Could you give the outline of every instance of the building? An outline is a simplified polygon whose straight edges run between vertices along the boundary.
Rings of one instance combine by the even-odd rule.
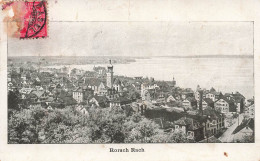
[[[93,71],[94,69],[94,73],[95,71],[98,75],[99,76],[101,77],[106,75],[106,68],[104,67],[99,67],[101,66],[95,67],[94,65]]]
[[[201,96],[200,91],[202,91],[202,90],[198,84],[197,87],[197,88],[195,92],[194,91],[194,96],[197,101],[201,100],[200,99],[200,94]]]
[[[232,100],[229,100],[225,97],[222,98],[216,101],[214,105],[215,109],[220,111],[221,113],[225,114],[232,113],[236,113],[237,109],[237,108],[235,104]]]
[[[89,111],[88,113],[87,106],[86,108],[83,104],[79,104],[79,105],[75,107],[76,111],[77,111],[86,116],[89,116]]]
[[[98,107],[100,107],[104,108],[108,106],[109,101],[106,96],[98,96],[96,95],[92,97],[89,101],[90,104],[95,105]]]
[[[191,91],[184,91],[183,93],[182,91],[181,97],[183,100],[189,97],[194,97],[194,93]]]
[[[147,95],[150,95],[148,94],[150,89],[151,90],[159,89],[159,86],[153,81],[145,81],[147,82],[143,82],[141,85],[141,94],[142,100],[150,100],[147,98],[151,98]]]
[[[172,102],[176,101],[176,100],[172,95],[168,95],[166,101],[167,102]]]
[[[132,100],[127,98],[128,97],[124,97],[120,96],[122,97],[118,97],[110,101],[110,107],[121,107],[132,103]]]
[[[110,100],[114,99],[118,97],[119,97],[119,95],[118,91],[114,88],[110,89],[107,89],[106,97]]]
[[[202,109],[204,110],[209,107],[213,109],[214,109],[214,102],[209,98],[204,98],[202,101]]]
[[[219,92],[213,91],[209,91],[211,92],[206,93],[206,98],[209,98],[213,101],[215,101],[219,99],[221,95],[221,93]]]
[[[73,100],[74,98],[77,102],[78,103],[85,101],[87,101],[88,97],[92,96],[94,93],[95,92],[91,89],[86,87],[79,87],[75,89],[72,93]]]
[[[113,87],[116,91],[121,92],[122,92],[123,85],[121,81],[117,78],[113,80]]]
[[[254,118],[255,114],[255,106],[253,103],[252,105],[248,106],[245,111],[245,116],[249,118]]]
[[[206,116],[205,129],[205,136],[208,137],[209,137],[218,133],[222,129],[225,127],[225,119],[224,115],[219,112],[212,109],[206,109],[204,110],[203,111],[203,116]]]
[[[173,78],[173,81],[172,82],[174,88],[176,85],[176,81],[174,77]]]
[[[253,104],[254,104],[254,95],[253,98],[249,99],[246,101],[246,105],[249,106]]]
[[[108,88],[113,88],[113,66],[111,60],[109,60],[109,64],[110,63],[107,68],[108,69],[107,74],[107,78],[105,79],[107,79],[106,83],[108,84],[106,84]]]
[[[197,100],[193,97],[189,97],[185,99],[182,101],[183,108],[184,107],[186,109],[196,109],[197,107]]]
[[[192,118],[184,117],[181,118],[174,122],[175,126],[175,131],[179,131],[182,132],[187,135],[187,138],[197,141],[204,139],[204,130],[202,125],[196,120]]]
[[[254,119],[252,118],[249,119],[241,121],[243,122],[233,131],[232,135],[233,133],[233,141],[236,142],[244,142],[245,137],[250,137],[254,138]]]

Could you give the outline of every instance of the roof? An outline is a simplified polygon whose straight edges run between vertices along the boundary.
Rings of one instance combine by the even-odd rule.
[[[72,91],[77,92],[79,92],[89,91],[93,90],[87,87],[78,87],[74,90]]]
[[[105,96],[101,96],[95,95],[96,96],[92,97],[96,99],[98,103],[104,103],[108,101],[108,100]]]
[[[34,89],[32,88],[22,88],[21,90],[20,88],[20,93],[28,94]]]
[[[94,86],[98,86],[103,82],[104,84],[105,80],[100,79],[96,78],[86,78],[85,81],[86,86],[87,85]]]
[[[211,109],[207,109],[203,110],[203,115],[210,116],[208,118],[212,119],[216,119],[222,117],[223,117],[221,113],[215,110]]]
[[[248,127],[254,131],[254,120],[255,119],[251,118],[247,120],[243,120],[241,124],[238,126],[237,127],[233,132],[232,134],[234,134],[238,133],[238,132],[246,127]]]
[[[233,101],[228,99],[228,98],[223,96],[223,97],[217,100],[216,102],[217,102],[222,99],[228,103],[229,104],[233,102]]]
[[[112,102],[117,102],[125,104],[133,102],[131,101],[133,100],[126,98],[128,97],[117,97],[119,98],[115,98]]]
[[[42,90],[36,90],[38,91],[33,91],[32,94],[34,94],[38,97],[40,97],[46,92]]]
[[[121,85],[121,80],[117,79],[119,78],[114,78],[113,84],[117,85]]]
[[[208,104],[210,104],[215,103],[209,98],[204,98],[203,100]]]
[[[208,93],[216,95],[220,95],[221,92],[217,92],[214,88],[212,89],[210,89],[210,91]]]
[[[216,92],[216,91],[213,87],[208,91],[211,92]]]
[[[231,94],[235,97],[239,97],[245,99],[245,98],[241,93],[237,92],[233,94]]]
[[[187,130],[196,130],[202,127],[203,127],[199,122],[192,118],[184,117],[181,118],[173,123],[180,125],[187,126]]]
[[[193,97],[188,97],[185,99],[191,102],[196,102],[197,100]]]
[[[175,124],[184,125],[188,125],[192,124],[193,119],[191,118],[183,117],[179,119],[180,120],[175,121]]]
[[[240,96],[233,96],[232,99],[237,103],[241,103],[241,100],[244,100],[244,98]]]

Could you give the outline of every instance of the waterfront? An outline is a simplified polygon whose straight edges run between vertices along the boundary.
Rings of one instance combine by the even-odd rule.
[[[238,91],[244,94],[246,98],[251,98],[254,94],[253,62],[253,58],[245,57],[247,58],[181,58],[159,57],[153,57],[150,59],[138,59],[134,62],[126,64],[116,64],[117,68],[116,67],[114,71],[115,75],[120,75],[132,77],[138,76],[149,77],[153,77],[157,80],[171,81],[173,76],[177,82],[177,85],[184,88],[190,88],[195,89],[198,84],[203,88],[209,88],[213,87],[217,90],[225,92],[229,92]],[[88,70],[93,70],[94,64],[79,65],[78,64],[67,66],[71,69],[75,68],[79,69]],[[106,64],[96,64],[95,66],[106,66]],[[48,67],[59,68],[64,66],[50,66]]]

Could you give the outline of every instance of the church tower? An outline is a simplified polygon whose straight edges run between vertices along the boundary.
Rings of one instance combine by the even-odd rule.
[[[173,87],[177,86],[176,85],[176,81],[174,77],[173,78]]]
[[[111,60],[109,60],[109,64],[107,68],[108,69],[107,74],[107,82],[106,80],[107,87],[111,88],[112,90],[113,84],[113,66]]]

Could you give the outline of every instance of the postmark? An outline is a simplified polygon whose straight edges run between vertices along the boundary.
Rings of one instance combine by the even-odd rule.
[[[46,23],[47,19],[46,1],[36,1],[32,2],[25,2],[27,14],[24,17],[24,22],[23,20],[24,26],[24,27],[20,32],[20,38],[36,38],[41,37],[43,38],[47,36],[47,27]]]
[[[8,22],[7,32],[8,31],[9,36],[14,37],[21,38],[19,39],[42,38],[46,38],[48,35],[48,28],[47,7],[47,1],[16,1],[12,2],[8,2],[4,4],[3,3],[2,10],[8,12],[8,16],[4,20]]]

